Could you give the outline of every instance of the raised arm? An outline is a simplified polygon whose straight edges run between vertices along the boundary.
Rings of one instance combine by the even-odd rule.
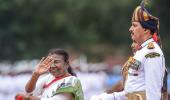
[[[50,66],[50,65],[55,61],[49,56],[46,58],[43,57],[40,61],[38,65],[37,65],[35,70],[32,75],[30,79],[27,83],[25,87],[25,91],[28,93],[32,92],[35,88],[37,81],[40,75],[41,75],[47,72]]]

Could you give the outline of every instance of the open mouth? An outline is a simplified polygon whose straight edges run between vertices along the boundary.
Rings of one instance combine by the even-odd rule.
[[[134,35],[133,31],[132,33],[131,31],[131,35]]]

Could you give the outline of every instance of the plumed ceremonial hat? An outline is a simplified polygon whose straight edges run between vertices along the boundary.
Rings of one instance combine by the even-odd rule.
[[[132,22],[137,21],[138,23],[139,21],[143,28],[146,28],[151,30],[152,34],[156,33],[154,32],[158,33],[159,29],[159,19],[151,14],[152,13],[148,13],[150,12],[145,8],[146,0],[142,0],[141,4],[135,8],[135,9],[132,16]]]

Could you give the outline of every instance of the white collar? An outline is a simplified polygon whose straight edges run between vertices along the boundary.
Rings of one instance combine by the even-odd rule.
[[[144,42],[143,42],[141,46],[142,46],[142,49],[144,47],[149,43],[154,41],[153,38],[151,38],[149,39]]]

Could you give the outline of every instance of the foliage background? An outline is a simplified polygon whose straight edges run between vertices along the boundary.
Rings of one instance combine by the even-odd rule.
[[[79,54],[86,54],[90,61],[102,61],[106,57],[110,55],[116,56],[117,55],[121,56],[126,57],[131,54],[130,45],[131,43],[130,34],[128,30],[131,24],[131,16],[134,9],[142,0],[0,0],[0,57],[0,61],[14,61],[24,59],[29,59],[38,58],[47,53],[48,49],[56,47],[67,49],[68,51],[73,52]],[[163,48],[167,62],[168,66],[170,66],[170,62],[168,62],[170,59],[170,41],[169,37],[170,15],[169,11],[170,7],[170,0],[150,0],[148,6],[153,14],[160,18],[160,32],[163,44]]]

